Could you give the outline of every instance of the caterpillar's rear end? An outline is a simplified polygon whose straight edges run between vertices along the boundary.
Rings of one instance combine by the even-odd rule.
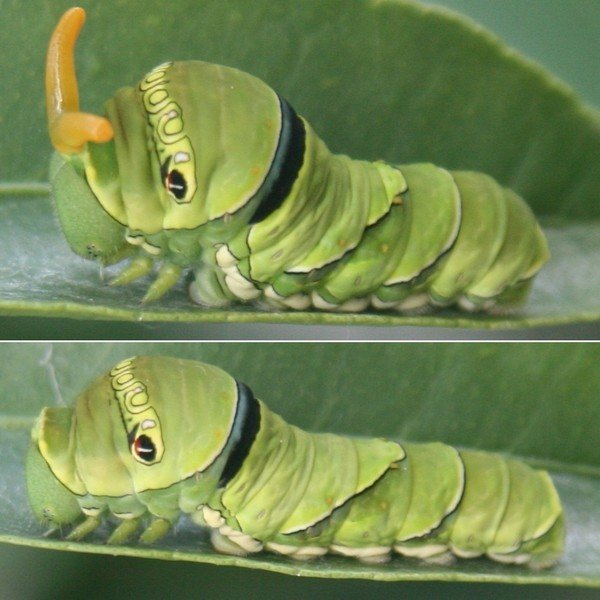
[[[312,293],[318,307],[334,310],[374,308],[408,311],[430,306],[447,306],[456,304],[468,311],[483,310],[501,312],[520,306],[526,300],[534,276],[549,257],[546,239],[527,204],[513,191],[501,186],[489,176],[477,172],[449,171],[430,164],[416,164],[397,167],[406,180],[406,186],[397,196],[385,217],[365,230],[359,245]],[[356,290],[364,279],[371,280],[371,289],[363,288],[357,296]],[[397,228],[389,227],[389,221],[394,218],[401,222]]]
[[[562,509],[557,493],[547,473],[530,468],[521,462],[485,452],[457,451],[449,446],[437,444],[404,445],[408,464],[401,463],[368,493],[356,499],[346,518],[350,525],[344,523],[336,535],[336,549],[347,555],[360,554],[354,548],[360,547],[373,521],[390,522],[378,540],[382,554],[364,555],[367,560],[386,558],[385,548],[390,545],[399,554],[435,562],[446,562],[452,555],[462,558],[485,556],[504,563],[526,564],[534,568],[545,568],[555,564],[563,552],[564,528]],[[372,515],[362,522],[354,517],[361,512]]]

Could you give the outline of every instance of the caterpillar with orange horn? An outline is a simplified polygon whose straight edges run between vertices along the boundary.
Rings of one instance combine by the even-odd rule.
[[[456,449],[441,443],[406,443],[301,431],[270,411],[248,387],[217,367],[194,361],[166,357],[150,356],[124,359],[80,394],[73,407],[44,408],[34,425],[26,469],[29,500],[36,516],[56,529],[74,524],[67,539],[80,540],[112,516],[120,522],[107,543],[124,543],[141,534],[140,541],[150,544],[165,535],[183,512],[196,523],[210,528],[214,547],[221,552],[242,555],[266,550],[303,560],[332,552],[370,562],[386,561],[392,552],[436,562],[484,555],[497,561],[541,568],[553,565],[563,553],[564,529],[561,501],[547,473],[489,452]]]
[[[341,311],[385,310],[412,311],[437,306],[455,306],[470,311],[504,311],[525,301],[533,279],[549,256],[546,240],[529,206],[516,194],[482,173],[446,170],[428,163],[404,165],[356,160],[330,152],[305,119],[298,115],[289,103],[259,79],[235,69],[199,61],[167,62],[151,70],[136,87],[121,88],[105,105],[105,117],[80,112],[74,65],[74,45],[86,16],[82,8],[73,8],[63,15],[49,43],[46,78],[49,131],[56,153],[50,168],[53,194],[63,233],[74,252],[109,265],[129,257],[130,263],[111,283],[126,284],[158,269],[143,301],[159,299],[180,279],[184,270],[194,271],[189,293],[196,303],[216,308],[237,302],[253,302],[266,308]]]

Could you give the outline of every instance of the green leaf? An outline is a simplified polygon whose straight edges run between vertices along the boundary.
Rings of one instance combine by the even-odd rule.
[[[50,152],[45,132],[42,86],[44,49],[52,29],[67,2],[36,2],[12,3],[3,14],[3,30],[13,48],[27,35],[29,52],[0,54],[6,91],[3,127],[4,140],[19,140],[17,153],[14,144],[2,144],[0,155],[5,180],[0,183],[0,235],[8,256],[0,265],[0,314],[125,320],[231,322],[262,321],[311,324],[428,325],[491,328],[508,328],[592,321],[600,319],[598,250],[600,227],[600,120],[596,111],[583,105],[572,91],[532,63],[517,55],[484,30],[451,14],[402,0],[229,0],[180,0],[165,10],[163,2],[85,3],[89,21],[78,45],[77,56],[82,105],[86,110],[100,111],[103,103],[119,86],[135,84],[148,69],[165,60],[197,58],[241,68],[266,80],[304,115],[333,150],[359,158],[404,162],[429,160],[447,168],[477,169],[492,175],[521,193],[543,220],[553,257],[537,280],[531,300],[521,314],[510,317],[464,316],[452,310],[414,318],[387,314],[348,315],[312,313],[265,313],[246,307],[224,311],[200,309],[189,302],[182,284],[160,302],[145,308],[138,304],[148,281],[128,289],[109,290],[98,281],[97,268],[72,255],[63,242],[41,184]],[[40,57],[32,67],[31,56]]]
[[[0,346],[2,409],[0,415],[0,541],[48,548],[240,566],[314,577],[390,580],[450,580],[600,586],[600,446],[595,443],[600,425],[600,412],[597,400],[600,387],[600,346],[587,344],[216,344],[21,344]],[[134,354],[159,354],[193,358],[219,365],[250,386],[258,396],[290,422],[309,430],[380,436],[409,440],[439,440],[459,446],[491,450],[526,458],[531,464],[550,469],[566,510],[567,546],[565,557],[555,568],[541,572],[498,564],[488,560],[463,560],[445,568],[396,557],[387,565],[371,566],[334,556],[303,564],[265,553],[247,559],[214,554],[205,534],[185,520],[174,534],[155,546],[106,547],[106,528],[86,543],[74,543],[42,537],[43,530],[28,510],[24,483],[23,460],[28,442],[28,429],[42,406],[69,403],[97,375],[121,359]]]

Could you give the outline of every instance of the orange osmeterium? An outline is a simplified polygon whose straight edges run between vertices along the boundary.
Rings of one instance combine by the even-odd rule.
[[[85,10],[75,6],[64,14],[53,33],[49,45],[46,64],[46,97],[49,132],[52,143],[56,150],[64,154],[71,154],[81,152],[88,141],[102,143],[111,140],[114,134],[112,126],[106,118],[79,111],[78,91],[74,63],[74,46],[85,19]]]

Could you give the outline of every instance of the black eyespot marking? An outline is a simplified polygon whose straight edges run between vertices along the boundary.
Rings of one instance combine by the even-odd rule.
[[[186,181],[184,177],[178,170],[174,169],[168,173],[165,181],[165,185],[167,189],[176,199],[180,200],[185,198],[187,190],[187,185]]]
[[[166,189],[175,199],[180,200],[185,198],[188,188],[186,180],[182,173],[176,169],[169,169],[173,158],[170,155],[162,164],[160,170],[162,180]]]
[[[151,463],[155,459],[156,455],[156,448],[152,440],[146,435],[143,434],[136,438],[133,444],[133,450],[136,456],[145,462]]]

